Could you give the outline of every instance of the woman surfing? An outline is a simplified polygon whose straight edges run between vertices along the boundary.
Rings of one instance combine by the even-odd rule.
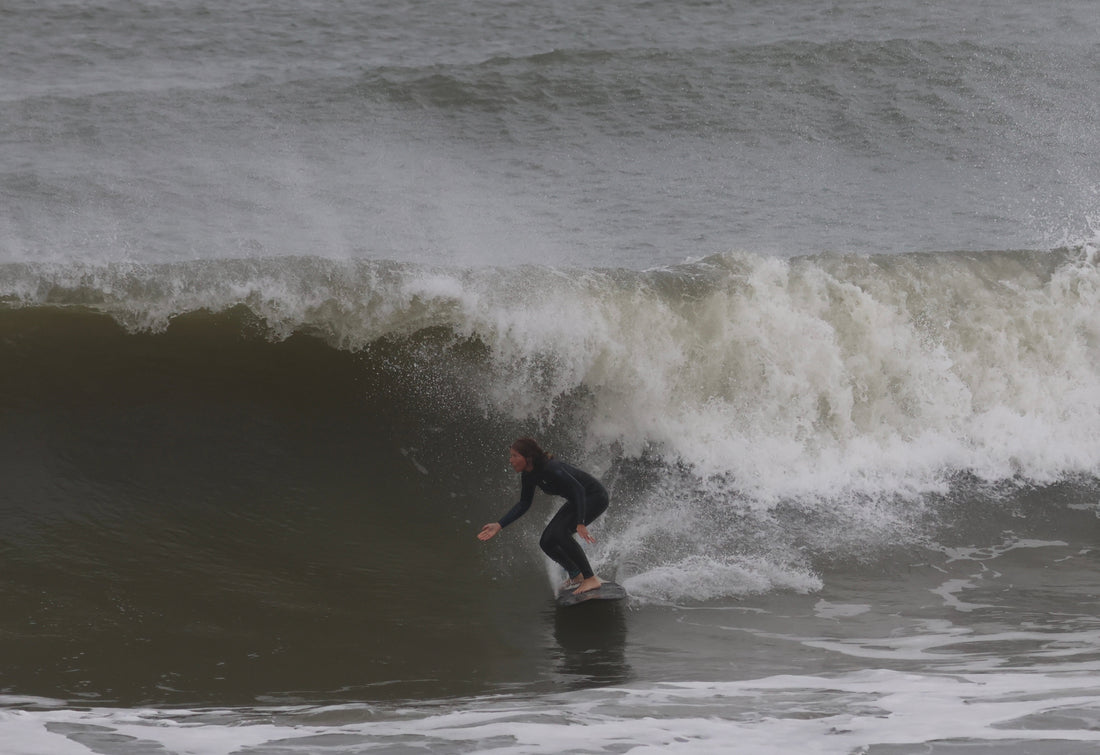
[[[531,505],[536,487],[549,494],[565,498],[566,502],[553,517],[543,532],[539,543],[542,550],[570,575],[563,588],[574,587],[573,594],[580,594],[599,588],[602,582],[594,573],[581,546],[573,537],[574,532],[588,543],[596,543],[586,527],[605,511],[609,503],[609,496],[603,485],[590,474],[551,457],[532,438],[520,438],[510,446],[509,463],[521,477],[521,492],[519,501],[499,521],[485,524],[477,536],[481,541],[487,541],[525,514]]]

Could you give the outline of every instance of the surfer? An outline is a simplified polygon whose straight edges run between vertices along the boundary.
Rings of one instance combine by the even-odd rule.
[[[519,438],[510,447],[509,462],[513,469],[521,475],[521,495],[515,506],[498,521],[484,525],[478,535],[479,540],[487,541],[527,512],[532,503],[536,486],[547,493],[565,498],[566,502],[553,517],[543,532],[539,543],[542,550],[570,575],[562,588],[575,587],[574,593],[578,594],[597,589],[603,583],[594,573],[581,546],[573,537],[574,532],[588,543],[596,543],[586,527],[605,511],[609,502],[608,492],[596,478],[581,470],[551,457],[532,438]]]

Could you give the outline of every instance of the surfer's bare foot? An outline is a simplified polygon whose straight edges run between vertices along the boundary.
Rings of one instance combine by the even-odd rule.
[[[580,582],[576,589],[573,592],[573,594],[580,594],[597,589],[601,586],[602,582],[598,577],[594,576],[593,577],[587,578]]]
[[[566,580],[561,584],[560,589],[564,590],[576,587],[580,585],[582,581],[582,576],[578,574],[578,576],[570,578]]]

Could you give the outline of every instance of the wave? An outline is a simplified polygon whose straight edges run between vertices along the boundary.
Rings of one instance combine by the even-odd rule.
[[[321,101],[358,102],[444,114],[462,111],[503,114],[549,123],[577,112],[631,134],[651,129],[712,136],[723,133],[836,138],[838,121],[848,130],[903,130],[902,137],[920,136],[937,145],[950,140],[948,132],[962,123],[999,133],[1034,129],[1026,103],[999,83],[1006,79],[1022,81],[1056,108],[1063,121],[1086,122],[1092,112],[1064,91],[1072,78],[1087,78],[1082,55],[1021,45],[985,45],[970,41],[936,41],[917,39],[745,42],[724,47],[628,47],[603,49],[557,48],[524,54],[502,54],[486,59],[350,68],[321,63],[315,71],[305,60],[291,70],[253,70],[251,66],[226,67],[223,81],[173,75],[160,82],[115,80],[83,91],[69,91],[71,84],[8,98],[30,104],[51,99],[106,101],[110,107],[128,106],[132,95],[155,102],[160,97],[175,103],[217,94],[219,106],[269,100],[274,108],[315,109]]]
[[[340,350],[356,352],[382,339],[403,339],[435,329],[448,345],[475,341],[485,350],[482,363],[449,366],[475,372],[483,408],[550,424],[566,399],[585,397],[585,434],[599,444],[619,443],[633,456],[649,447],[712,474],[731,474],[756,495],[794,496],[816,490],[876,491],[938,478],[944,469],[967,470],[989,480],[1019,476],[1046,481],[1070,472],[1092,472],[1098,449],[1098,281],[1095,251],[1085,247],[1058,251],[919,254],[873,257],[820,256],[785,260],[732,253],[657,271],[569,270],[534,267],[454,269],[380,262],[288,258],[151,265],[121,264],[6,265],[0,268],[0,300],[7,308],[76,307],[108,315],[131,332],[162,332],[182,314],[243,309],[270,340],[309,334]]]
[[[186,440],[193,419],[234,401],[260,402],[271,419],[258,425],[239,422],[242,409],[222,408],[217,433],[235,450],[271,435],[271,426],[303,413],[347,436],[325,441],[341,450],[370,437],[383,476],[389,459],[450,481],[499,465],[500,445],[513,433],[535,433],[607,479],[620,509],[594,555],[594,564],[617,568],[628,586],[655,599],[704,599],[777,588],[812,590],[820,586],[814,561],[928,536],[928,501],[951,501],[960,484],[991,489],[1047,485],[1100,475],[1100,273],[1094,246],[1049,251],[773,258],[731,253],[663,269],[447,268],[396,263],[295,258],[208,261],[159,265],[11,264],[0,267],[0,322],[11,407],[65,403],[97,390],[114,396],[106,405],[156,405]],[[152,443],[162,425],[128,434],[124,414],[88,448],[129,435],[130,450]],[[210,455],[201,433],[182,462]],[[473,500],[482,477],[454,483]],[[205,386],[196,396],[175,390],[181,384]],[[288,456],[308,454],[299,437]],[[495,515],[482,505],[470,519]]]
[[[519,122],[533,121],[538,128],[591,128],[590,121],[622,138],[649,132],[687,134],[708,138],[728,134],[765,141],[796,142],[806,139],[875,150],[885,157],[899,150],[930,149],[939,157],[945,149],[957,151],[956,159],[971,160],[987,151],[977,134],[995,133],[1027,152],[1026,141],[1039,134],[1055,136],[1057,124],[1002,82],[1009,79],[1046,102],[1044,113],[1058,112],[1057,123],[1072,125],[1058,138],[1088,141],[1089,110],[1065,91],[1069,80],[1090,78],[1076,55],[1017,45],[1003,46],[912,39],[817,41],[792,40],[698,49],[558,49],[526,55],[500,56],[477,62],[374,68],[353,78],[341,77],[284,82],[293,100],[313,101],[318,91],[334,90],[340,99],[365,99],[388,106],[455,116],[464,112],[499,115],[502,132],[515,133]]]

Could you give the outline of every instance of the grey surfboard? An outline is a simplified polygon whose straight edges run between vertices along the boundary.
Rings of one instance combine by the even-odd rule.
[[[561,589],[556,598],[557,605],[561,607],[567,607],[594,600],[621,600],[627,598],[628,594],[622,586],[613,582],[605,581],[599,588],[579,594],[574,594],[570,588]]]

